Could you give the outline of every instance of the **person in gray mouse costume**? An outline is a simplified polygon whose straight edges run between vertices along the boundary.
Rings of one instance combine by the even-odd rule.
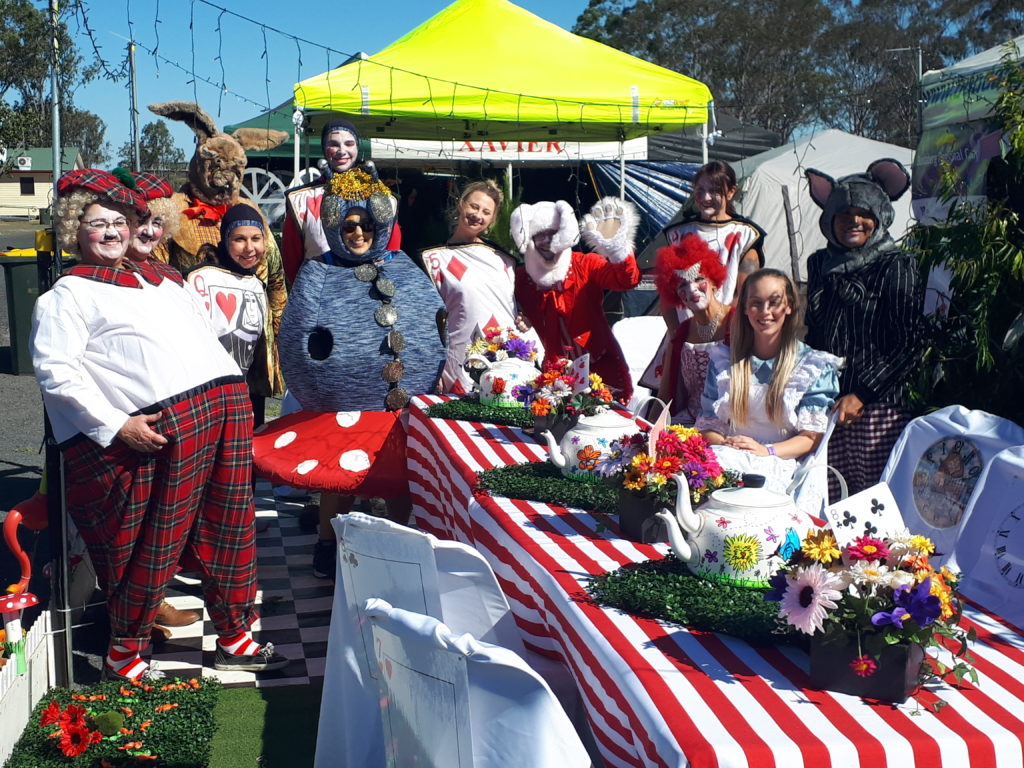
[[[840,378],[840,395],[834,407],[838,424],[828,444],[828,462],[842,473],[852,494],[878,483],[892,447],[910,419],[909,384],[917,361],[923,288],[916,256],[898,247],[888,231],[894,220],[893,202],[902,196],[910,186],[910,176],[902,164],[892,158],[873,161],[866,172],[845,176],[837,180],[814,168],[806,171],[811,197],[823,210],[818,224],[828,243],[809,257],[806,318],[808,346],[846,358]],[[832,499],[837,499],[837,488],[830,477]]]

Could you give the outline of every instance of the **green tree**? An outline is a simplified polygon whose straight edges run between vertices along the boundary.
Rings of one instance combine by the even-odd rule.
[[[573,31],[707,83],[714,95],[717,106],[726,108],[741,121],[752,123],[790,137],[795,129],[818,118],[817,105],[824,100],[829,82],[824,70],[829,54],[821,43],[833,17],[823,0],[723,0],[710,4],[693,0],[591,0],[574,27]]]
[[[174,140],[166,124],[162,119],[147,123],[141,130],[139,146],[140,163],[141,167],[137,170],[143,170],[165,175],[171,170],[177,170],[177,166],[185,162],[186,158],[183,150],[175,146]],[[129,141],[120,146],[117,156],[118,161],[124,168],[131,168],[133,164],[133,144]]]

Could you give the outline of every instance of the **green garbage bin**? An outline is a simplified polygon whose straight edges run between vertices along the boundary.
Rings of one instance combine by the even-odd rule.
[[[39,293],[37,262],[35,256],[0,256],[0,265],[4,273],[8,319],[10,335],[12,368],[15,375],[33,375],[34,373],[29,345],[29,338],[33,308]]]

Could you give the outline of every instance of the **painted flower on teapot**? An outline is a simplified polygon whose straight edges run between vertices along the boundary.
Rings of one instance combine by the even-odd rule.
[[[627,432],[638,432],[639,428],[635,421],[610,410],[605,410],[596,414],[581,416],[575,426],[568,430],[560,442],[556,442],[553,434],[548,429],[542,433],[548,448],[549,459],[559,468],[564,476],[571,479],[597,482],[603,478],[595,471],[600,461],[607,456],[612,442]]]

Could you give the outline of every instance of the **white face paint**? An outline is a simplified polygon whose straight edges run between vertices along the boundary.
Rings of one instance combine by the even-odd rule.
[[[164,225],[161,217],[149,215],[140,222],[132,235],[129,245],[129,257],[136,260],[146,260],[163,237],[164,231]]]
[[[709,305],[715,289],[707,279],[699,275],[694,279],[681,278],[677,289],[677,293],[685,306],[692,311],[699,310],[706,310]]]

